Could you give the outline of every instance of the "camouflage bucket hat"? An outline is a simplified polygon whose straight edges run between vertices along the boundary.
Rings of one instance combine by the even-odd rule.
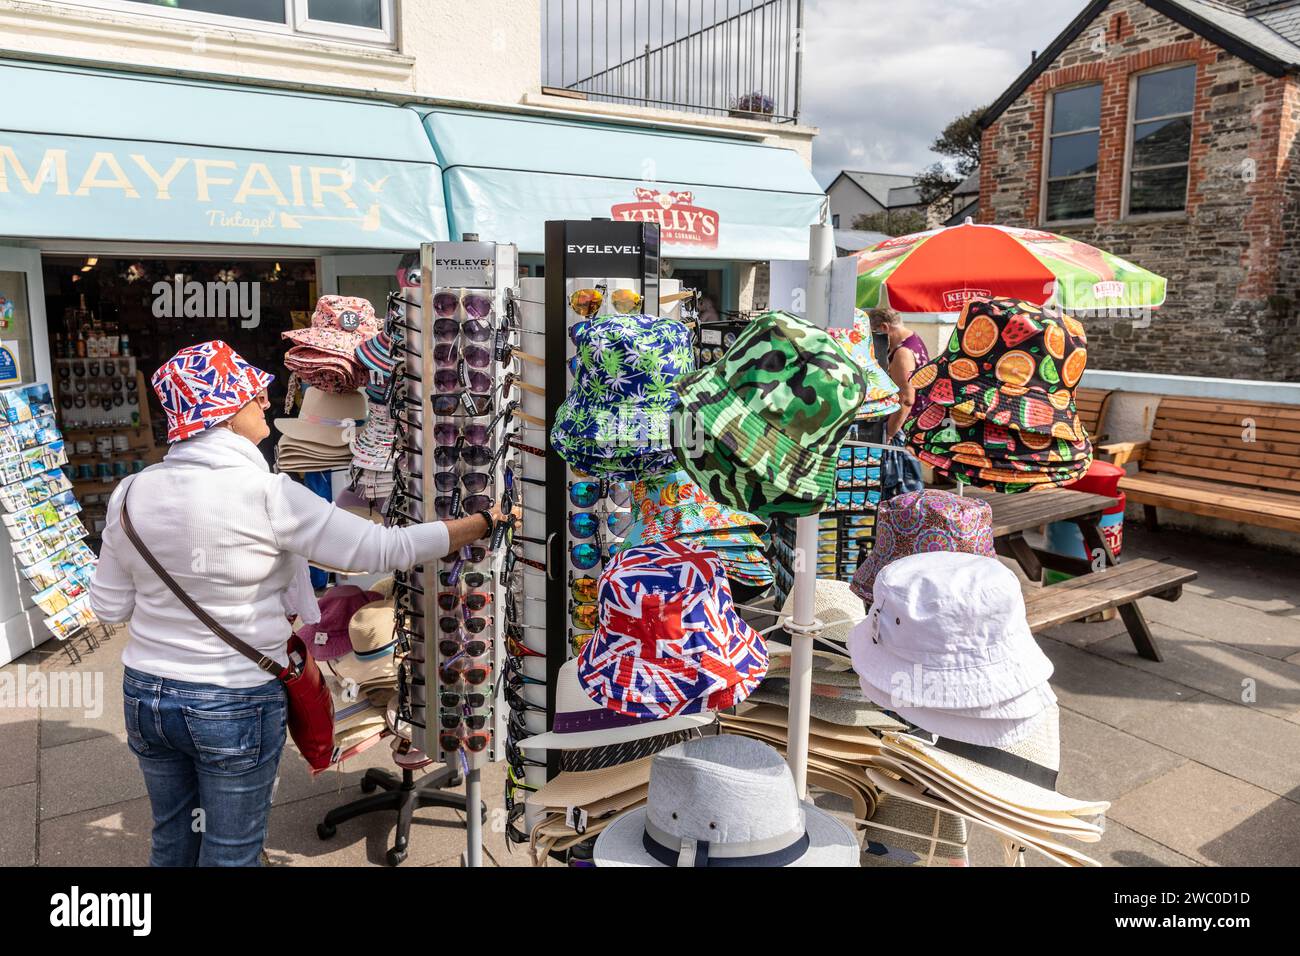
[[[1016,430],[1056,434],[1059,426],[1077,434],[1081,429],[1074,401],[1074,391],[1087,365],[1085,328],[1075,319],[1053,308],[1011,299],[992,299],[971,299],[963,309],[945,354],[917,370],[910,378],[919,395],[934,403]]]
[[[682,401],[674,416],[675,451],[680,465],[719,502],[764,517],[777,514],[804,515],[819,512],[834,494],[837,452],[868,392],[862,370],[827,332],[785,312],[771,312],[754,319],[720,360],[708,368],[683,377],[673,384]]]
[[[680,375],[694,371],[694,352],[690,330],[679,321],[642,315],[618,313],[598,316],[575,331],[577,367],[572,389],[558,411],[550,435],[551,444],[570,465],[587,474],[612,479],[633,479],[673,468],[673,455],[669,440],[670,414],[679,401],[670,384]]]

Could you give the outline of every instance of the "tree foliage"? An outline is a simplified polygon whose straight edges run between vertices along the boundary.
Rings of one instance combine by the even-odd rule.
[[[931,150],[945,158],[924,169],[916,177],[922,201],[929,205],[950,195],[955,187],[980,165],[981,132],[978,126],[978,120],[988,107],[977,107],[957,117],[948,123],[932,144]]]

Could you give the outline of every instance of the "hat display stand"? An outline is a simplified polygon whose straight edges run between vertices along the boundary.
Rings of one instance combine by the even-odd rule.
[[[53,399],[48,384],[40,383],[0,390],[0,533],[13,557],[13,573],[5,576],[0,588],[0,664],[7,663],[53,636],[60,641],[71,664],[82,660],[76,644],[81,639],[90,650],[108,637],[107,629],[99,623],[89,605],[89,583],[97,558],[84,539],[89,535],[81,517],[82,506],[74,495],[72,482],[65,473],[68,458],[65,440],[56,422]]]
[[[569,363],[576,350],[568,330],[587,319],[570,308],[570,295],[585,289],[602,290],[600,316],[613,311],[613,292],[627,289],[642,296],[637,313],[660,316],[659,230],[655,223],[592,221],[547,221],[545,280],[525,280],[523,327],[545,332],[533,340],[544,343],[544,364],[537,366],[543,374],[545,430],[534,443],[546,456],[523,455],[525,475],[538,474],[544,486],[544,509],[525,511],[525,526],[536,517],[544,518],[543,532],[529,537],[545,546],[515,542],[519,551],[545,568],[523,567],[525,594],[533,583],[543,588],[544,601],[524,601],[523,642],[530,652],[521,661],[527,680],[519,690],[524,713],[517,712],[511,724],[529,735],[552,731],[556,714],[556,690],[561,668],[591,631],[576,626],[574,580],[598,576],[616,543],[607,519],[621,508],[622,483],[614,483],[614,497],[608,493],[585,507],[570,498],[570,487],[577,481],[595,481],[608,492],[610,485],[593,476],[578,474],[547,444],[550,431],[575,379]],[[530,751],[537,760],[522,767],[525,785],[534,792],[561,773],[561,751]],[[571,535],[569,514],[592,513],[599,519],[596,537],[579,540]],[[574,548],[594,544],[603,556],[593,566],[582,568],[575,565]],[[526,803],[523,828],[528,832],[545,821],[541,806]],[[547,840],[560,856],[575,840]],[[515,786],[508,783],[508,807],[519,793]],[[530,337],[525,336],[524,351],[532,351]]]

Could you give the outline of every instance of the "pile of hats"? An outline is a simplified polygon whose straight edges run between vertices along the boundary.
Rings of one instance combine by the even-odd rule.
[[[593,633],[578,657],[578,677],[587,694],[598,704],[632,719],[660,719],[733,707],[748,697],[767,674],[768,656],[764,640],[736,611],[727,577],[716,554],[691,547],[679,538],[620,550],[603,571],[597,583],[598,620]]]
[[[358,344],[380,332],[380,324],[373,307],[367,300],[358,297],[327,295],[319,298],[308,328],[292,329],[282,333],[282,337],[294,343],[285,354],[285,365],[305,384],[331,392],[351,392],[367,384],[367,372],[355,355]]]
[[[673,442],[679,464],[718,502],[762,516],[812,514],[821,511],[834,495],[838,451],[869,391],[863,371],[825,330],[784,312],[772,312],[752,320],[721,359],[707,368],[682,377],[672,385],[682,400],[674,415]]]
[[[613,480],[626,480],[659,473],[673,468],[673,451],[669,441],[669,418],[678,400],[670,385],[676,378],[695,369],[691,331],[679,321],[638,314],[610,313],[574,327],[577,363],[573,388],[557,412],[550,436],[551,446],[576,472]]]
[[[1047,682],[1053,668],[1030,632],[1018,578],[994,557],[936,549],[896,559],[875,573],[869,617],[851,631],[849,646],[863,695],[928,734],[884,732],[872,782],[883,772],[943,797],[940,807],[1000,831],[1065,863],[1091,862],[1072,851],[1063,851],[1052,835],[1068,835],[1085,841],[1099,837],[1102,828],[1090,818],[1105,812],[1107,804],[1072,800],[1054,791],[1059,762],[1059,720],[1055,696]],[[886,791],[905,798],[915,796],[896,787]]]
[[[354,357],[367,369],[368,381],[364,390],[367,406],[366,424],[351,443],[352,459],[352,490],[367,502],[382,502],[391,494],[395,480],[395,459],[396,423],[390,412],[389,391],[395,367],[391,352],[392,339],[383,331],[357,345]]]
[[[856,421],[872,421],[889,416],[900,409],[897,400],[898,387],[878,363],[875,352],[874,338],[867,312],[856,308],[854,322],[851,327],[831,327],[826,330],[839,343],[862,370],[867,384],[866,398],[857,413]]]
[[[714,553],[731,583],[761,589],[772,584],[773,576],[761,535],[765,529],[765,523],[755,515],[730,508],[714,501],[685,471],[678,470],[629,483],[634,521],[627,530],[622,547],[627,548],[677,539],[693,548]]]
[[[593,838],[615,815],[644,803],[649,777],[649,757],[689,737],[715,720],[710,713],[684,714],[662,719],[633,718],[602,706],[587,695],[578,676],[578,662],[575,657],[562,665],[557,678],[555,712],[551,731],[519,740],[521,751],[560,751],[560,773],[527,797],[526,804],[537,816],[530,829],[534,863],[543,865],[548,855]]]
[[[1091,442],[1077,412],[1073,394],[1087,365],[1086,335],[1080,322],[1054,308],[1011,299],[971,299],[964,308],[945,354],[917,370],[910,380],[922,400],[904,425],[904,434],[922,460],[960,483],[990,486],[1009,493],[1066,483],[1083,476],[1092,460]]]
[[[366,403],[361,391],[333,392],[316,387],[306,389],[297,418],[277,418],[274,423],[282,435],[277,445],[276,454],[277,464],[281,472],[317,472],[348,468],[353,460],[352,441],[366,421]]]
[[[831,814],[799,798],[790,769],[779,752],[757,740],[726,734],[687,741],[660,752],[651,760],[645,805],[622,814],[602,829],[594,844],[593,859],[597,867],[717,867],[858,866],[859,848],[854,832]]]

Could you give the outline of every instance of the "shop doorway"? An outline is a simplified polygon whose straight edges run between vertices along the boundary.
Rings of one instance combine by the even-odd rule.
[[[216,338],[226,341],[253,364],[276,375],[270,394],[274,408],[283,408],[288,374],[283,365],[283,331],[308,324],[317,295],[317,265],[312,259],[249,260],[45,255],[42,259],[45,310],[50,356],[58,376],[59,359],[133,357],[136,372],[142,380],[141,399],[148,402],[154,441],[159,448],[165,445],[165,418],[147,381],[154,370],[181,347]]]

